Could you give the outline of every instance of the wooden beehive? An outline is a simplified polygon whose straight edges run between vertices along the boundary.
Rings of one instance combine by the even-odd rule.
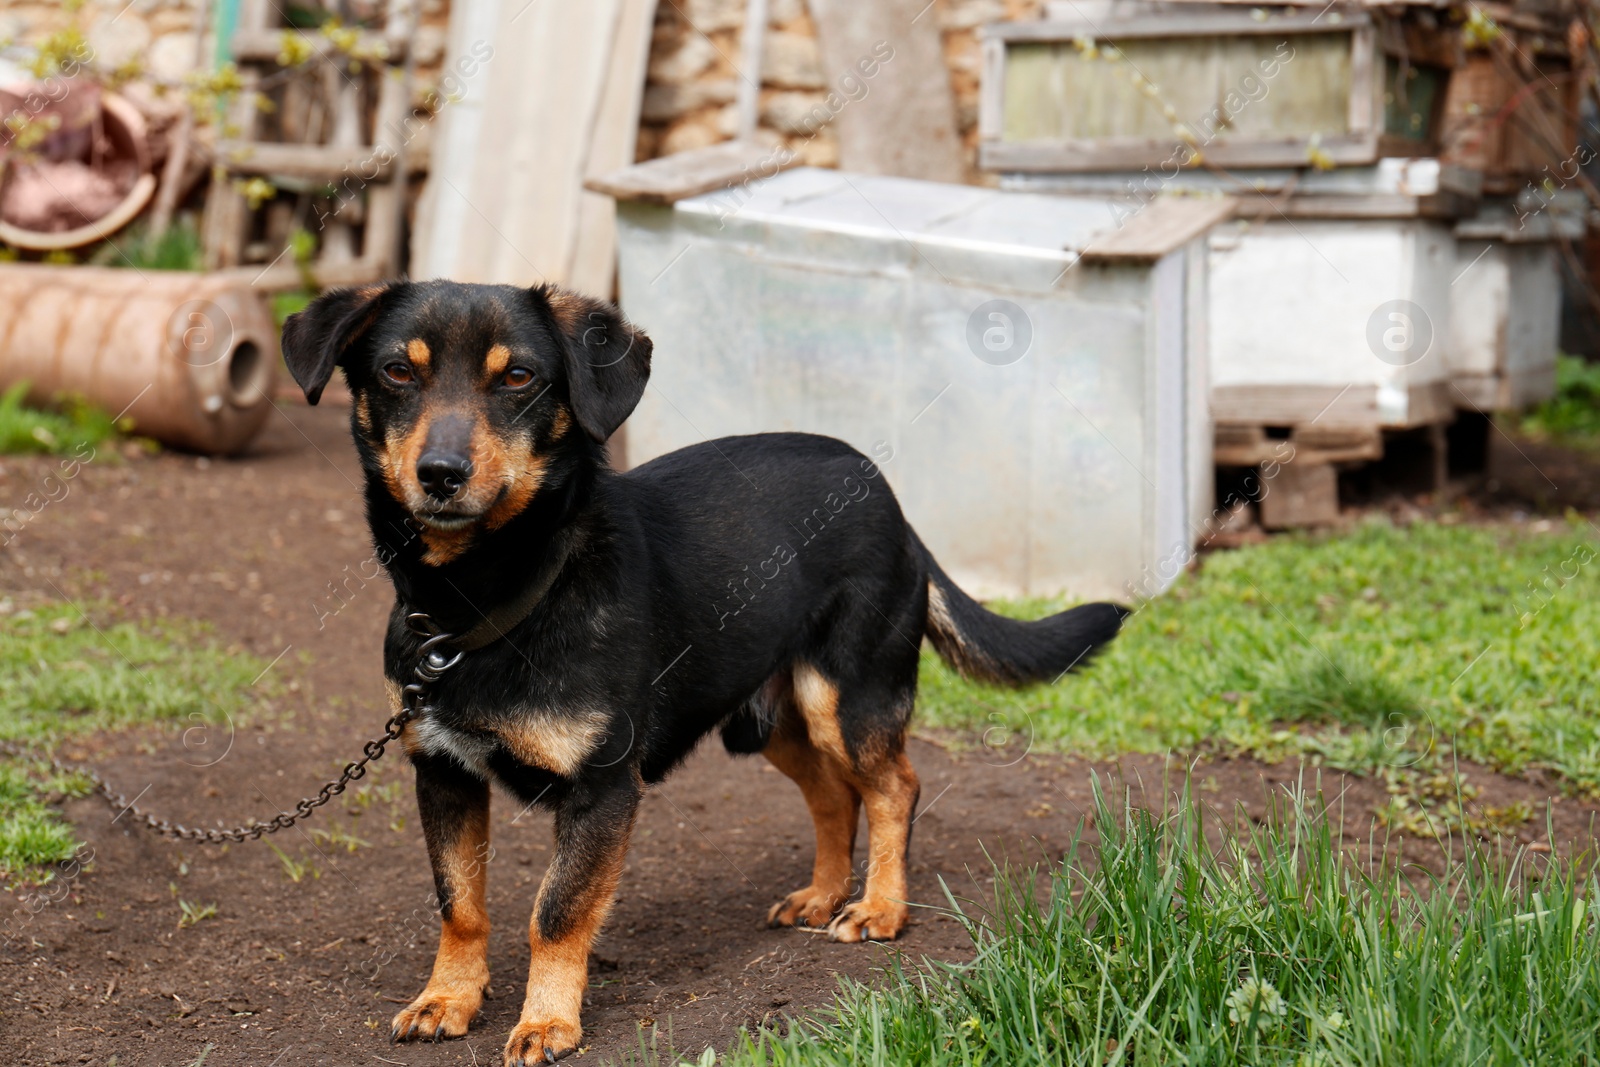
[[[1461,409],[1488,411],[1521,410],[1555,395],[1560,316],[1561,288],[1558,242],[1582,239],[1588,200],[1577,190],[1566,190],[1545,200],[1533,195],[1488,200],[1477,216],[1456,224],[1457,266],[1452,286],[1452,334],[1448,354],[1453,399]]]
[[[1450,283],[1457,270],[1455,239],[1450,223],[1430,220],[1277,220],[1234,223],[1215,232],[1211,245],[1212,412],[1218,423],[1266,426],[1339,426],[1400,429],[1448,421],[1453,410],[1446,359],[1452,310]]]
[[[1148,3],[1115,5],[1100,18],[1060,18],[993,25],[985,29],[983,86],[980,104],[980,165],[986,169],[1013,171],[1086,171],[1152,167],[1177,171],[1203,162],[1228,167],[1372,164],[1381,157],[1431,155],[1457,49],[1454,36],[1417,33],[1409,23],[1361,8],[1250,8],[1222,5]]]

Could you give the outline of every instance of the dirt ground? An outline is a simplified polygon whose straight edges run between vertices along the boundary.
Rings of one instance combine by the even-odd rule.
[[[6,1063],[186,1067],[307,1067],[314,1064],[493,1064],[517,1015],[527,959],[525,927],[549,851],[548,817],[497,798],[490,879],[494,995],[468,1039],[440,1045],[388,1045],[388,1020],[426,981],[436,934],[429,871],[404,763],[386,758],[366,790],[274,840],[281,856],[262,844],[179,847],[135,828],[94,798],[72,802],[67,810],[94,855],[89,873],[53,886],[26,908],[18,891],[0,909],[0,1026]],[[91,761],[144,806],[190,825],[229,825],[286,808],[332,774],[381,728],[380,632],[390,602],[387,583],[373,574],[343,410],[285,407],[247,458],[224,462],[177,455],[90,464],[0,557],[0,594],[115,604],[124,617],[184,616],[210,621],[221,638],[273,663],[274,711],[232,726],[155,728],[100,739],[68,753]],[[812,933],[764,928],[768,905],[809,880],[811,827],[793,786],[759,759],[730,760],[713,742],[646,800],[614,915],[591,963],[584,1061],[615,1059],[655,1034],[685,1053],[727,1044],[736,1029],[827,1003],[840,975],[867,981],[895,954],[959,959],[967,943],[958,925],[932,909],[918,912],[905,938],[891,946],[837,946]],[[943,905],[942,879],[959,897],[984,898],[991,856],[1029,863],[1059,858],[1091,802],[1090,770],[1127,779],[1152,803],[1183,769],[1151,757],[1100,767],[1028,753],[1026,737],[955,751],[925,738],[913,744],[924,792],[913,845],[912,894],[920,904]],[[1228,759],[1197,765],[1201,799],[1227,811],[1237,803],[1259,817],[1270,791],[1313,771]],[[1521,839],[1544,848],[1547,788],[1474,770],[1484,803],[1534,802],[1539,813]],[[1328,775],[1323,792],[1342,795],[1352,841],[1365,839],[1382,786]],[[0,476],[0,502],[24,497],[54,461],[11,458]],[[1557,842],[1588,839],[1592,809],[1569,799],[1550,807]],[[216,906],[215,916],[180,929],[181,903]],[[335,831],[369,843],[353,851],[313,830]]]

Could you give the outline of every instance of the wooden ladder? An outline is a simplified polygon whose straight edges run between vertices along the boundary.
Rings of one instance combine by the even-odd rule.
[[[322,31],[276,28],[268,24],[278,9],[268,0],[242,0],[232,46],[243,86],[229,107],[227,138],[218,139],[203,228],[206,268],[238,274],[262,289],[293,289],[312,283],[317,287],[367,283],[397,274],[404,212],[408,116],[411,108],[411,65],[408,46],[415,25],[413,0],[387,0],[381,32],[361,31],[356,38],[356,53],[381,56],[371,139],[364,138],[364,75],[353,76],[352,62]],[[315,57],[305,70],[321,72],[321,109],[316,109],[309,78],[289,78],[284,93],[286,100],[321,119],[302,142],[262,140],[259,101],[282,68],[280,58],[294,38]],[[319,237],[319,254],[309,265],[296,262],[287,236],[297,202],[279,195],[267,207],[269,244],[263,251],[247,241],[256,216],[236,181],[251,177],[270,178],[279,189],[300,194],[302,215],[332,186],[332,208],[301,221]]]

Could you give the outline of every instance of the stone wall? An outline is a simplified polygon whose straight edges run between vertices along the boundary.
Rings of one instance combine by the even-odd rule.
[[[658,8],[639,134],[638,159],[645,160],[730,139],[736,134],[736,99],[745,0],[675,0]],[[785,144],[810,166],[837,166],[838,142],[827,126],[813,135],[810,123],[826,92],[814,26],[803,0],[769,0],[769,23],[763,60],[759,138]],[[969,181],[984,180],[975,169],[979,80],[981,65],[977,27],[996,20],[1038,18],[1044,0],[934,0],[933,11],[943,36],[946,62],[957,108],[958,123],[967,152]]]
[[[0,44],[22,47],[7,50],[21,52],[74,25],[82,27],[92,54],[90,64],[103,73],[139,71],[158,81],[177,82],[193,69],[197,52],[196,30],[199,0],[86,0],[80,5],[22,0],[0,0]]]
[[[208,32],[203,47],[197,52],[200,0],[84,0],[80,3],[64,3],[59,0],[0,0],[0,46],[12,63],[24,64],[29,49],[73,26],[81,28],[90,51],[90,64],[97,72],[128,79],[121,91],[155,119],[157,127],[177,105],[177,97],[158,88],[180,85],[195,68],[197,57],[207,64],[215,53],[214,36]],[[418,25],[411,46],[415,59],[414,98],[421,108],[439,80],[447,39],[450,0],[419,0]]]

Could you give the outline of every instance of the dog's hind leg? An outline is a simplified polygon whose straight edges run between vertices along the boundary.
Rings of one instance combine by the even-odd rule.
[[[908,916],[908,889],[906,871],[912,820],[920,789],[918,778],[903,748],[873,760],[855,773],[867,813],[869,836],[868,870],[863,899],[847,905],[828,927],[830,938],[837,941],[890,940],[900,935]]]
[[[433,870],[442,921],[439,945],[430,981],[420,995],[392,1020],[391,1039],[462,1037],[479,1011],[489,979],[488,960],[489,924],[485,901],[489,840],[490,788],[488,782],[465,771],[451,759],[413,752],[419,812]]]
[[[816,834],[816,847],[811,884],[790,894],[770,909],[768,919],[772,926],[825,926],[848,898],[851,890],[852,857],[861,799],[851,786],[837,758],[814,745],[807,734],[806,724],[788,710],[782,713],[763,752],[770,762],[799,786],[813,818]]]
[[[845,906],[827,927],[831,938],[838,941],[889,940],[899,935],[908,917],[906,866],[912,818],[919,792],[918,779],[904,750],[905,733],[914,696],[914,673],[902,680],[895,674],[915,670],[914,647],[910,658],[893,648],[896,656],[908,662],[858,674],[863,680],[843,688],[811,664],[799,663],[794,670],[794,704],[809,742],[853,797],[866,808],[869,834],[869,859],[863,899]],[[853,839],[856,806],[852,802],[848,825]],[[822,824],[819,819],[819,869],[822,862]],[[840,852],[848,858],[848,845]]]

